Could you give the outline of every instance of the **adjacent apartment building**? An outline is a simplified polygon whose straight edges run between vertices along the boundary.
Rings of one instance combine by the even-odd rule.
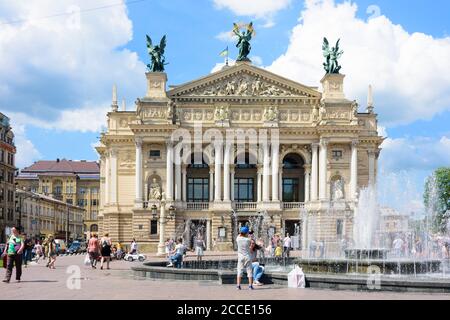
[[[98,232],[98,222],[99,199],[100,179],[99,164],[94,161],[75,161],[63,159],[57,159],[52,161],[37,161],[32,165],[21,170],[16,179],[19,189],[41,194],[71,205],[77,206],[85,209],[83,232]]]
[[[86,212],[83,208],[61,201],[49,196],[25,190],[17,189],[16,191],[17,207],[17,212],[23,232],[33,238],[44,238],[50,234],[54,234],[57,238],[68,239],[82,239],[84,235],[83,232],[83,222]]]
[[[14,135],[10,126],[10,119],[5,115],[0,112],[0,237],[0,242],[5,242],[7,236],[11,227],[17,223],[14,207],[15,195],[15,157],[16,149],[14,143]]]

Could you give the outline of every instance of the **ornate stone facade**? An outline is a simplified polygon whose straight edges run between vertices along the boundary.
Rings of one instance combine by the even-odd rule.
[[[155,250],[162,239],[186,234],[186,221],[203,226],[208,249],[229,250],[232,246],[232,221],[244,223],[259,213],[264,212],[270,221],[272,233],[297,232],[303,249],[311,240],[324,241],[329,248],[337,247],[341,237],[351,235],[354,209],[359,189],[375,181],[379,148],[382,138],[377,135],[376,113],[358,113],[356,102],[345,99],[343,88],[344,75],[327,75],[322,79],[323,93],[312,87],[305,86],[254,66],[246,61],[196,80],[165,90],[167,76],[163,73],[148,73],[148,94],[136,101],[136,111],[113,111],[107,114],[108,128],[101,138],[101,145],[97,149],[101,157],[101,229],[109,234],[115,241],[128,242],[133,238],[149,249]],[[270,138],[270,143],[257,143],[254,148],[239,143],[240,139],[244,140],[251,134],[265,129]],[[230,129],[239,134],[232,143],[217,141],[217,136],[225,136]],[[211,139],[196,147],[190,139],[197,135]],[[164,203],[152,196],[160,189],[166,198]]]

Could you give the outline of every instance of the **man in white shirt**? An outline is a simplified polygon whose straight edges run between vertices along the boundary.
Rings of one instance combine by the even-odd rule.
[[[291,247],[292,244],[292,241],[290,237],[289,233],[287,233],[285,238],[283,240],[283,256],[288,257],[289,259]]]

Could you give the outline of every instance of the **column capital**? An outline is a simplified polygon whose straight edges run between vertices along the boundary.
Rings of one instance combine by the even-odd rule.
[[[351,146],[353,147],[357,147],[359,144],[359,140],[355,139],[351,141]]]
[[[219,140],[214,140],[213,144],[215,149],[217,149],[222,148],[224,144],[223,141]]]
[[[320,144],[321,143],[315,142],[311,144],[312,151],[317,151],[318,148]]]
[[[114,148],[111,148],[109,152],[112,157],[116,157],[118,153],[118,150]]]
[[[375,156],[377,152],[375,149],[368,149],[367,152],[369,156]]]
[[[215,166],[210,166],[209,168],[209,172],[210,174],[215,172]]]
[[[320,141],[320,145],[323,147],[327,147],[329,143],[329,139],[327,138],[321,138]]]
[[[135,137],[135,144],[137,148],[141,148],[143,143],[143,138],[139,137]]]
[[[172,148],[174,145],[173,141],[169,138],[164,142],[166,142],[166,146],[170,148]]]
[[[304,165],[305,174],[309,174],[311,171],[311,165],[307,164]]]

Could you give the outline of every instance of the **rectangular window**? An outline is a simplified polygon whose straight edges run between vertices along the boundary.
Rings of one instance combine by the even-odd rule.
[[[157,222],[159,221],[155,220],[151,220],[150,223],[150,234],[152,235],[156,235],[157,233]]]
[[[187,193],[187,201],[190,202],[209,202],[209,178],[188,178]]]
[[[80,187],[79,190],[79,194],[83,194],[83,196],[86,192],[86,189],[84,187]]]
[[[160,157],[160,150],[150,150],[149,155],[151,157]]]
[[[299,179],[295,178],[284,178],[282,183],[283,191],[283,202],[300,202],[299,197],[300,193],[299,186]]]
[[[343,156],[343,152],[340,150],[332,150],[332,158],[337,161],[341,159],[342,159]]]
[[[73,205],[71,204],[73,204],[73,200],[71,199],[66,199],[66,203],[69,204]]]
[[[254,202],[254,179],[252,178],[235,178],[234,183],[234,197],[235,201],[240,202]]]
[[[341,219],[337,219],[336,228],[337,237],[340,238],[342,237],[343,233],[343,220]]]
[[[98,204],[98,200],[96,199],[91,199],[91,205],[93,206],[97,206]]]
[[[0,207],[0,219],[4,219],[4,208],[2,207]]]

